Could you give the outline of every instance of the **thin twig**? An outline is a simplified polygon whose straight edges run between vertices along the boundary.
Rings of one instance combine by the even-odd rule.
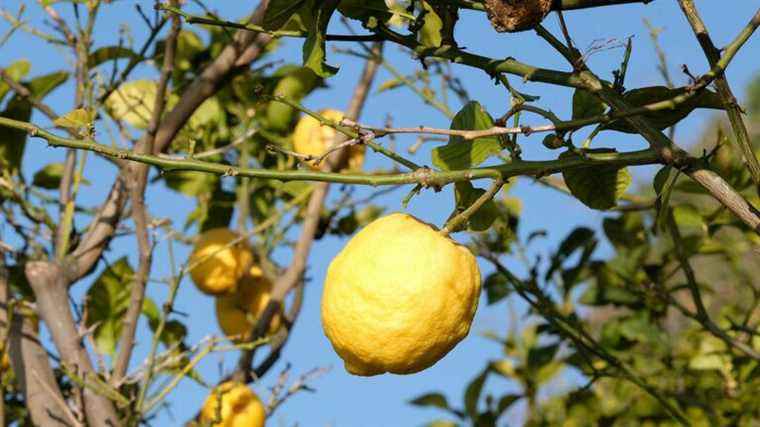
[[[760,193],[760,162],[756,156],[750,136],[742,116],[742,110],[732,92],[725,75],[721,74],[716,78],[715,85],[719,95],[722,100],[734,132],[736,141],[742,152],[756,186],[756,190]],[[711,67],[715,67],[721,58],[720,50],[714,44],[692,0],[678,0],[683,12],[689,22],[698,41]],[[748,36],[760,25],[760,8],[752,17],[742,33]]]
[[[124,325],[119,341],[119,351],[114,366],[112,377],[112,384],[119,383],[127,372],[129,363],[135,344],[135,335],[138,321],[142,308],[146,289],[146,285],[152,264],[152,248],[148,234],[148,216],[144,201],[149,169],[146,164],[132,164],[130,170],[130,189],[132,204],[132,218],[135,224],[139,255],[139,266],[131,287],[130,305],[124,317]],[[181,20],[175,16],[172,21],[171,29],[165,44],[164,59],[148,129],[148,130],[134,151],[145,154],[152,153],[154,142],[168,98],[168,86],[174,67],[177,42],[181,27]],[[139,398],[145,398],[143,393]]]
[[[667,221],[668,227],[675,250],[676,256],[687,280],[688,287],[691,297],[696,309],[696,313],[689,313],[691,317],[702,325],[707,331],[730,347],[737,349],[752,359],[760,361],[760,354],[750,346],[733,338],[712,321],[703,301],[695,273],[691,266],[683,246],[683,239],[681,235],[673,213],[669,212],[667,216]]]
[[[452,232],[458,230],[461,225],[466,223],[483,205],[492,200],[499,190],[503,187],[504,183],[503,179],[495,179],[492,184],[491,187],[463,211],[451,218],[439,232],[442,235],[447,236]]]

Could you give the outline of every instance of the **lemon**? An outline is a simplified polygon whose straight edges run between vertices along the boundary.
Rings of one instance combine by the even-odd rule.
[[[236,292],[231,295],[217,297],[215,304],[217,320],[220,328],[226,336],[233,340],[246,337],[255,325],[255,323],[264,311],[269,301],[273,283],[264,277],[259,267],[253,267],[249,273],[241,281]],[[271,319],[269,332],[274,333],[279,327],[281,323],[281,316],[279,312]]]
[[[298,122],[295,128],[293,136],[293,141],[294,151],[300,154],[318,157],[326,153],[333,143],[336,135],[336,130],[328,126],[324,126],[320,125],[319,121],[311,116],[305,115]],[[347,157],[346,163],[339,166],[340,170],[344,169],[355,170],[361,169],[364,160],[365,148],[364,144],[356,144],[347,148],[349,151]],[[339,121],[343,119],[343,113],[338,110],[321,110],[319,114],[328,119],[335,121]],[[318,169],[319,167],[315,161],[308,161],[309,165],[313,168]],[[324,160],[320,165],[325,164]]]
[[[242,383],[232,382],[225,382],[215,388],[207,398],[202,408],[200,419],[201,423],[215,427],[263,427],[265,423],[265,409],[259,397],[248,387]],[[221,408],[218,402],[221,398]]]
[[[232,241],[238,238],[237,234],[231,230],[224,228],[215,228],[202,233],[198,239],[188,262],[191,269],[190,274],[193,281],[202,292],[213,295],[229,294],[235,291],[239,279],[243,276],[246,269],[252,264],[253,258],[252,252],[244,240],[231,245]]]
[[[343,360],[347,371],[355,375],[370,376],[384,373],[409,374],[428,368],[437,362],[468,334],[477,307],[480,290],[480,273],[475,258],[469,250],[437,232],[435,228],[407,214],[396,213],[375,220],[354,236],[330,264],[325,281],[321,306],[321,317],[324,330],[334,349]]]

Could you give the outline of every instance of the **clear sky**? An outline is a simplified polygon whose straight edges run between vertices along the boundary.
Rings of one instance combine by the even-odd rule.
[[[295,376],[314,367],[332,367],[331,372],[311,383],[317,394],[301,393],[280,407],[268,425],[335,426],[418,426],[441,414],[405,403],[422,392],[443,391],[453,403],[460,404],[465,384],[481,370],[486,360],[500,357],[500,348],[480,335],[488,330],[503,334],[513,326],[509,310],[523,311],[521,302],[512,299],[493,306],[480,305],[470,336],[431,369],[409,376],[387,375],[365,378],[348,375],[322,332],[319,317],[319,302],[323,278],[329,261],[340,249],[345,241],[330,237],[317,241],[310,256],[304,308],[280,363],[254,389],[265,397],[286,362],[292,363]],[[578,46],[584,48],[596,40],[633,38],[634,48],[626,84],[627,88],[662,84],[643,18],[664,29],[661,38],[676,85],[688,82],[679,69],[685,63],[695,75],[706,71],[706,62],[675,1],[659,0],[645,6],[640,4],[566,13],[567,23]],[[537,254],[557,246],[559,240],[580,223],[597,228],[604,214],[588,209],[570,198],[522,180],[511,193],[522,199],[521,235],[544,228],[549,236],[534,247]],[[540,39],[532,33],[496,34],[479,13],[463,13],[456,38],[470,51],[497,58],[512,57],[533,65],[566,70],[568,66]],[[408,90],[403,89],[371,96],[361,121],[379,126],[390,113],[396,125],[448,127],[447,118],[427,107]],[[22,57],[33,63],[32,76],[70,66],[70,54],[18,31],[0,51],[0,68]],[[729,41],[757,8],[757,1],[697,1],[715,41],[720,45]],[[105,7],[96,27],[95,48],[115,43],[119,26],[128,24],[138,46],[145,36],[144,27],[133,5],[138,3],[150,12],[153,1],[121,0]],[[331,53],[327,61],[342,67],[337,76],[328,81],[330,88],[320,90],[304,102],[309,108],[345,108],[362,64],[347,56]],[[214,315],[213,300],[200,294],[188,280],[182,284],[176,309],[185,314],[191,343],[218,332]],[[170,409],[159,414],[153,425],[179,425],[197,410],[208,391],[191,381],[185,381],[169,399]],[[480,101],[495,116],[508,109],[508,96],[480,71],[454,66],[473,98]],[[195,202],[157,185],[150,188],[147,199],[151,215],[173,219],[179,228]],[[451,211],[453,197],[448,190],[437,194],[428,191],[412,200],[407,211],[431,223],[442,224]],[[85,176],[93,184],[83,189],[79,201],[88,206],[96,206],[107,192],[115,172],[109,164],[90,155]],[[754,36],[727,71],[735,92],[739,95],[759,67],[760,40]],[[535,83],[524,84],[517,78],[510,78],[522,91],[541,96],[540,105],[563,117],[569,117],[572,91]],[[24,167],[28,177],[45,164],[63,159],[63,150],[49,148],[38,140],[29,142]],[[688,146],[703,129],[711,112],[698,112],[678,126],[677,142]],[[608,78],[621,61],[623,50],[619,48],[594,54],[589,63],[599,75]],[[234,368],[235,354],[210,356],[200,367],[201,374],[212,383],[221,371]],[[593,143],[628,150],[644,147],[641,138],[606,132]],[[234,21],[252,9],[252,2],[224,1],[208,2],[222,16]],[[73,89],[67,84],[47,99],[58,113],[72,109]],[[111,262],[126,253],[136,265],[136,251],[132,236],[116,240],[108,257]],[[395,46],[386,46],[387,58],[397,67],[409,73],[417,64]],[[540,136],[521,139],[526,158],[537,159],[553,155],[540,146]],[[166,277],[170,272],[165,241],[155,251],[153,277]],[[297,63],[301,54],[299,41],[287,41],[278,56]],[[380,199],[388,211],[401,210],[402,189]],[[133,360],[142,360],[150,338],[142,324],[139,348]],[[41,27],[43,18],[37,6],[29,2],[26,18]],[[501,420],[504,425],[519,423],[521,408],[518,404]],[[167,291],[161,284],[152,284],[148,294],[161,304]],[[490,379],[486,389],[500,391],[515,388],[514,384]],[[16,0],[0,0],[0,7],[15,11],[21,2]],[[369,154],[368,167],[387,166],[387,161]],[[419,151],[414,160],[430,165],[428,148]],[[652,168],[637,168],[634,175],[641,181],[652,173]],[[274,260],[285,265],[290,257],[289,251],[278,251]],[[546,19],[547,28],[559,34],[555,15]],[[74,297],[79,297],[89,286],[87,281],[74,287]],[[154,77],[152,69],[143,66],[134,76]],[[565,387],[573,383],[572,375],[565,375],[557,386]],[[178,259],[185,260],[189,248],[177,247]],[[68,17],[71,9],[65,3],[56,6]],[[399,138],[399,147],[415,142],[413,138]],[[32,118],[38,124],[49,124],[40,113]],[[390,76],[383,70],[377,81],[386,81]],[[0,23],[0,33],[8,28],[6,23]],[[518,264],[507,260],[507,264],[519,270]],[[334,33],[344,29],[335,23]],[[484,276],[490,271],[483,265]]]

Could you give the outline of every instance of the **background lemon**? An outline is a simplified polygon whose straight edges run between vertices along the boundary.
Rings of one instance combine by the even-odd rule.
[[[215,228],[201,234],[188,261],[188,265],[196,265],[190,269],[191,279],[202,292],[213,295],[233,293],[239,280],[252,263],[253,257],[251,250],[243,240],[231,246],[230,242],[238,237],[237,233],[225,228]]]
[[[227,382],[216,387],[206,399],[201,411],[200,421],[206,425],[210,424],[215,427],[263,427],[265,423],[265,409],[259,397],[248,387],[241,383]],[[218,406],[221,399],[221,408]]]
[[[434,364],[467,335],[477,306],[480,289],[480,273],[475,258],[468,249],[441,235],[432,227],[409,215],[397,213],[375,220],[354,236],[330,264],[324,286],[321,309],[322,321],[325,333],[350,373],[368,376],[387,372],[401,374],[417,372]]]
[[[293,138],[294,151],[303,155],[321,156],[331,147],[336,135],[336,130],[328,126],[321,126],[318,120],[308,115],[304,115],[298,122],[294,131]],[[339,169],[347,169],[354,170],[361,169],[364,160],[365,152],[365,146],[361,143],[348,148],[349,151],[346,164],[340,165]],[[343,119],[343,113],[336,110],[324,110],[319,113],[330,120],[339,121]],[[319,168],[312,160],[309,164],[314,168]]]
[[[271,281],[264,277],[258,267],[254,267],[251,272],[242,279],[235,294],[217,297],[215,304],[217,320],[220,328],[226,336],[232,339],[244,338],[251,330],[269,302],[272,285]],[[273,333],[278,329],[281,323],[281,316],[279,312],[271,319],[269,332]]]

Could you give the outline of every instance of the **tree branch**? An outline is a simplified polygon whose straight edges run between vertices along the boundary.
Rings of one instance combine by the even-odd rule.
[[[722,100],[735,135],[736,141],[742,152],[756,186],[756,190],[760,192],[760,162],[755,154],[749,133],[742,117],[742,111],[736,99],[724,74],[720,74],[716,79],[715,84],[718,93]],[[678,0],[681,8],[691,26],[696,37],[711,67],[715,67],[721,56],[720,51],[714,44],[692,0]],[[753,31],[760,25],[760,10],[758,10],[745,28],[745,32],[750,33],[749,28]]]
[[[68,303],[68,285],[63,270],[58,264],[43,261],[27,262],[25,267],[26,277],[36,296],[39,315],[47,326],[54,343],[60,354],[63,363],[77,375],[86,380],[97,376],[86,349],[83,345]],[[83,387],[85,413],[89,425],[95,426],[112,427],[120,425],[113,403],[105,397],[95,392],[88,387]]]
[[[662,162],[673,166],[681,170],[701,185],[718,201],[725,206],[755,232],[760,234],[760,212],[750,204],[720,176],[706,169],[657,129],[644,117],[631,116],[624,119],[644,137],[658,154]],[[540,26],[535,30],[542,37],[576,68],[579,77],[586,82],[586,88],[615,110],[623,112],[632,109],[620,95],[596,76],[585,64],[579,52],[569,49],[547,31]],[[710,71],[700,78],[701,82],[713,80],[723,72],[741,48],[760,24],[759,22],[750,21],[726,48],[723,56]]]
[[[240,30],[233,35],[231,43],[226,46],[212,63],[208,65],[194,81],[186,88],[177,104],[164,118],[160,127],[157,132],[154,143],[154,153],[163,152],[190,117],[201,104],[216,93],[222,84],[228,80],[235,73],[242,70],[260,55],[265,45],[271,41],[271,36],[264,34],[258,34],[248,31]],[[262,0],[250,18],[249,22],[258,24],[262,20],[267,8],[269,0]]]
[[[50,145],[81,149],[105,155],[153,165],[166,172],[179,171],[191,171],[206,172],[226,176],[272,179],[284,181],[315,181],[351,184],[374,185],[420,184],[430,186],[440,186],[459,181],[469,181],[481,179],[509,178],[515,176],[542,176],[560,172],[567,169],[598,166],[628,166],[661,163],[659,155],[652,149],[621,153],[587,153],[585,158],[578,157],[544,161],[530,161],[516,160],[510,163],[492,166],[461,170],[436,172],[424,167],[408,173],[373,175],[372,174],[327,172],[306,170],[286,170],[282,171],[256,168],[241,168],[225,164],[186,159],[167,158],[162,156],[138,154],[133,151],[110,147],[90,140],[77,140],[60,137],[29,123],[0,117],[0,126],[26,130],[33,136],[46,140]]]
[[[703,301],[695,273],[690,264],[687,256],[683,247],[683,241],[672,211],[667,214],[667,224],[675,250],[675,254],[686,277],[689,291],[696,309],[696,313],[689,313],[687,314],[701,324],[709,333],[721,340],[729,347],[737,349],[752,359],[760,361],[760,354],[750,346],[731,337],[715,323],[710,317]]]
[[[478,198],[475,202],[460,213],[451,218],[440,231],[440,234],[447,236],[452,232],[457,231],[460,226],[465,223],[485,204],[493,198],[504,185],[504,181],[500,178],[495,180],[489,189]]]
[[[111,384],[119,384],[127,371],[135,343],[135,335],[144,300],[147,282],[151,268],[153,250],[150,243],[148,233],[148,217],[145,205],[145,193],[149,169],[147,164],[129,164],[130,185],[132,205],[132,218],[135,225],[139,256],[139,264],[137,273],[132,283],[130,303],[124,318],[124,325],[119,341],[119,353],[116,360],[111,378]],[[175,56],[178,36],[181,28],[181,22],[179,17],[172,17],[172,26],[165,43],[164,60],[149,124],[148,129],[134,151],[145,154],[152,153],[155,136],[161,122],[161,118],[166,106],[168,84],[174,69]]]
[[[10,359],[12,368],[30,414],[32,421],[35,425],[46,426],[65,425],[66,415],[66,408],[61,408],[51,400],[51,393],[62,401],[62,395],[49,361],[47,353],[39,341],[34,323],[30,318],[23,316],[16,312],[9,302],[11,296],[8,284],[8,272],[4,265],[3,251],[0,249],[0,326],[6,330],[8,335],[8,346],[6,350]]]
[[[165,151],[176,134],[184,125],[193,113],[205,100],[214,95],[225,81],[233,74],[255,60],[262,51],[262,47],[270,40],[266,37],[255,37],[249,32],[240,32],[235,34],[231,43],[224,48],[218,57],[204,69],[201,73],[185,90],[173,110],[166,114],[154,140],[153,153],[159,153]],[[80,245],[70,258],[71,262],[67,262],[68,276],[73,282],[89,273],[94,267],[113,236],[126,204],[126,178],[123,171],[115,181],[109,193],[109,197],[99,209],[86,234],[82,237]],[[268,4],[268,0],[262,0],[252,15],[251,22],[258,22],[262,18]],[[127,70],[137,64],[130,61]],[[156,30],[151,33],[151,38],[158,34]],[[142,50],[147,51],[147,43]]]
[[[315,185],[307,206],[301,232],[294,248],[293,258],[288,268],[274,283],[269,302],[263,313],[251,333],[248,341],[253,341],[265,335],[273,316],[282,305],[287,294],[296,286],[303,286],[302,281],[311,247],[319,225],[322,207],[329,191],[329,182],[322,182]],[[365,104],[372,84],[377,73],[382,44],[377,43],[372,50],[376,53],[374,58],[367,61],[361,76],[355,88],[345,116],[351,120],[357,120],[360,115]],[[251,365],[253,361],[254,350],[242,352],[236,371],[231,376],[236,380],[249,382],[254,378],[251,374]],[[347,151],[332,153],[325,168],[331,171],[337,170],[343,159],[347,155]],[[348,135],[337,133],[332,145],[339,145],[347,139]],[[272,349],[272,354],[278,355],[285,343],[287,336],[277,347]]]

